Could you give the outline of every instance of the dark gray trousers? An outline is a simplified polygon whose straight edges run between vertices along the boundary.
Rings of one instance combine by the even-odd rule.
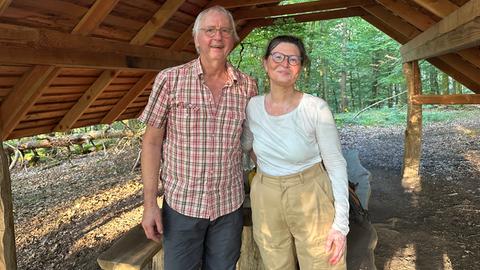
[[[212,221],[207,219],[197,218],[186,216],[174,211],[164,200],[163,205],[162,214],[164,230],[163,240],[164,258],[164,270],[235,270],[236,264],[240,255],[242,228],[243,230],[243,217],[242,208]]]

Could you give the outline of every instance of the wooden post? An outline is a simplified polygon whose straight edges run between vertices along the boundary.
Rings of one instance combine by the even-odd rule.
[[[14,233],[13,210],[10,175],[6,156],[2,147],[0,147],[0,188],[0,269],[17,270],[16,259],[15,238]],[[0,145],[4,144],[0,139]]]
[[[415,191],[421,191],[421,185],[419,175],[421,151],[422,121],[422,105],[417,105],[413,104],[412,99],[415,95],[420,95],[422,91],[421,86],[419,65],[417,61],[403,63],[403,70],[406,78],[407,90],[408,113],[407,118],[407,128],[405,132],[405,146],[403,170],[402,186],[407,189]]]

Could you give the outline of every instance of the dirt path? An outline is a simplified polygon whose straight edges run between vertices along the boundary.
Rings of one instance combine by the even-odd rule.
[[[376,250],[376,263],[379,269],[403,270],[410,269],[479,269],[480,252],[480,119],[425,126],[424,131],[422,174],[422,190],[417,193],[405,192],[401,185],[400,175],[403,150],[403,127],[377,128],[353,126],[341,129],[343,147],[359,149],[361,161],[372,173],[372,196],[370,202],[370,210],[379,235],[379,243]],[[40,167],[31,168],[27,171],[17,169],[12,173],[17,249],[19,269],[99,269],[95,261],[97,256],[125,231],[141,221],[141,188],[138,171],[131,172],[137,153],[138,146],[128,147],[109,151],[108,157],[101,152],[85,156],[48,169]]]

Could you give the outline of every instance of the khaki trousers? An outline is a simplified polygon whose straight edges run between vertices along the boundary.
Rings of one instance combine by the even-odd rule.
[[[331,181],[321,164],[316,164],[300,173],[286,176],[275,177],[266,175],[260,172],[254,177],[250,193],[253,227],[253,236],[259,248],[264,265],[267,270],[286,270],[297,269],[297,261],[301,270],[326,269],[346,269],[345,256],[334,267],[327,262],[331,254],[327,254],[325,249],[326,237],[332,225],[335,212]]]

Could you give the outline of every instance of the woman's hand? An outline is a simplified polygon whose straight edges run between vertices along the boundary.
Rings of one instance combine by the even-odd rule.
[[[332,253],[331,258],[330,256],[329,263],[332,265],[336,265],[342,257],[345,251],[346,243],[346,236],[345,236],[340,232],[334,229],[330,229],[330,231],[327,237],[327,239],[325,247],[327,253]]]

